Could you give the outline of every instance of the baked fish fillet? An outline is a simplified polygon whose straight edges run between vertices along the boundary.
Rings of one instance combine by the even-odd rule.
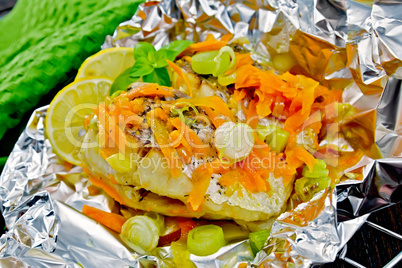
[[[190,160],[180,166],[179,175],[173,176],[169,163],[155,137],[154,132],[150,129],[134,130],[129,123],[122,132],[126,141],[135,141],[138,146],[134,148],[126,148],[124,161],[130,165],[129,171],[118,171],[107,161],[102,149],[101,135],[97,128],[91,129],[85,134],[84,145],[90,144],[94,146],[83,146],[80,154],[83,168],[94,184],[101,187],[112,197],[117,201],[132,208],[156,212],[170,216],[179,216],[212,219],[231,219],[249,222],[264,221],[279,214],[284,210],[292,188],[291,184],[284,186],[281,178],[275,178],[272,172],[266,179],[271,187],[267,191],[251,192],[240,184],[233,187],[221,185],[219,181],[221,174],[217,173],[212,174],[201,206],[195,212],[188,204],[188,199],[191,192],[197,191],[197,183],[194,183],[192,176],[196,168],[216,157],[216,149],[213,145],[215,126],[211,123],[200,123],[194,122],[188,126],[192,128],[202,142],[208,145],[207,154],[200,158],[192,156]],[[155,104],[154,97],[144,97],[140,104],[145,108],[138,115],[146,121],[146,113],[151,111],[151,106]],[[160,99],[167,102],[182,100],[183,102],[190,99],[181,98],[176,93],[174,97],[165,96]],[[133,85],[129,91],[136,91],[139,85]],[[187,120],[191,117],[191,113],[185,115]],[[198,112],[202,114],[203,110],[199,107]]]

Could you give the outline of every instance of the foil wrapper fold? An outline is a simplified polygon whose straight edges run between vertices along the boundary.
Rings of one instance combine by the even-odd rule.
[[[263,249],[254,257],[247,240],[226,246],[212,256],[204,257],[191,256],[191,260],[199,267],[236,267],[241,263],[271,267],[285,267],[290,262],[296,267],[309,267],[315,264],[332,262],[348,241],[366,220],[371,212],[401,201],[402,167],[402,99],[401,94],[402,62],[402,25],[400,17],[402,6],[398,1],[333,1],[285,0],[247,1],[168,0],[160,2],[151,1],[141,4],[131,20],[121,23],[112,36],[107,36],[102,48],[117,46],[133,47],[140,41],[151,42],[157,49],[174,40],[183,39],[203,41],[209,33],[217,39],[228,33],[234,35],[232,40],[245,39],[249,42],[246,46],[253,54],[253,59],[268,65],[273,64],[275,55],[288,52],[296,62],[297,72],[313,78],[331,88],[344,88],[343,101],[351,104],[359,111],[353,121],[369,138],[361,143],[367,143],[366,154],[356,166],[350,169],[363,168],[364,177],[362,181],[350,180],[341,182],[332,190],[328,189],[317,194],[310,200],[280,215],[274,223],[269,237]],[[9,158],[0,178],[0,192],[1,208],[8,230],[0,239],[0,267],[121,267],[170,267],[172,254],[169,247],[160,248],[153,256],[141,256],[125,247],[118,235],[85,216],[80,212],[84,203],[110,212],[115,201],[103,194],[90,195],[87,188],[89,184],[80,167],[67,168],[53,152],[50,144],[44,135],[44,123],[47,107],[42,107],[35,111]]]

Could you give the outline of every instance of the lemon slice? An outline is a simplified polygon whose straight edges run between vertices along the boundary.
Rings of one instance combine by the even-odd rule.
[[[92,56],[86,59],[83,63],[79,69],[75,80],[87,77],[100,76],[109,78],[113,80],[121,74],[126,69],[133,66],[134,64],[133,48],[121,47],[115,47],[100,51]]]
[[[68,85],[59,92],[51,102],[47,112],[45,123],[46,134],[53,147],[54,152],[63,159],[77,166],[80,162],[78,156],[85,133],[84,124],[84,118],[92,113],[94,108],[98,105],[98,103],[104,100],[108,93],[113,81],[105,77],[95,77],[93,78],[79,79]]]

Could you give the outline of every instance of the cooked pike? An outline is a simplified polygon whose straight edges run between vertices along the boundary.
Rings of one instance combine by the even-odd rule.
[[[213,219],[231,219],[249,222],[256,221],[263,221],[281,213],[286,206],[286,202],[292,189],[291,184],[284,185],[281,177],[275,177],[272,171],[265,179],[270,187],[264,191],[251,191],[241,183],[235,182],[230,185],[223,185],[219,182],[223,172],[218,171],[214,172],[207,178],[208,182],[207,189],[202,190],[198,179],[193,177],[196,170],[218,159],[218,154],[214,144],[214,135],[216,128],[212,121],[198,119],[209,117],[202,103],[206,97],[209,102],[219,101],[223,102],[220,97],[203,96],[196,101],[191,101],[185,94],[158,86],[154,90],[167,91],[171,93],[147,95],[142,93],[147,85],[137,83],[132,85],[129,91],[113,101],[107,98],[106,103],[111,103],[108,108],[102,103],[96,113],[99,128],[91,128],[86,134],[80,156],[85,170],[94,184],[100,186],[112,197],[117,201],[132,208],[156,212],[171,216],[180,216]],[[182,126],[193,135],[192,139],[207,145],[198,151],[198,155],[194,153],[190,155],[177,154],[181,162],[173,168],[166,151],[170,150],[159,137],[155,133],[168,128],[170,133],[177,131],[179,122],[184,122]],[[190,205],[190,197],[198,191],[199,186],[202,196],[202,200],[196,209]],[[116,127],[116,118],[122,119],[125,125],[121,132],[107,128],[113,120]],[[191,107],[180,114],[173,113],[172,105],[186,103]],[[116,168],[109,157],[119,153],[119,161],[129,166],[124,169]],[[106,146],[104,139],[107,131],[117,131],[116,136],[112,138],[106,134]],[[185,152],[185,147],[181,145],[175,147],[177,151]],[[220,112],[218,107],[211,109]],[[113,114],[116,109],[120,109],[118,113]],[[237,116],[228,114],[236,120]],[[204,86],[212,87],[211,85],[204,83]],[[120,140],[112,144],[118,137]]]

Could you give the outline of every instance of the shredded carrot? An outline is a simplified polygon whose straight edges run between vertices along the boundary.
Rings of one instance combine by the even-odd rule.
[[[293,167],[287,164],[283,161],[279,161],[281,162],[278,162],[274,170],[274,175],[277,179],[278,178],[282,177],[283,181],[282,179],[284,185],[288,185],[292,180],[297,171],[296,168]]]
[[[111,116],[110,115],[108,119],[109,123],[109,130],[107,134],[113,145],[111,146],[117,146],[122,154],[125,154],[125,148],[127,143],[126,141],[126,137],[124,133],[121,129],[116,121],[116,117]]]
[[[178,103],[183,102],[191,104],[195,106],[205,107],[209,107],[210,108],[217,113],[226,117],[233,121],[234,121],[234,116],[232,112],[229,108],[228,106],[220,97],[216,96],[209,96],[207,97],[203,97],[201,98],[195,97],[188,99],[178,99],[174,101],[174,103]]]
[[[291,133],[296,132],[303,124],[307,118],[308,118],[309,114],[302,114],[302,112],[300,109],[299,111],[295,113],[286,119],[288,120],[285,121],[284,130],[285,130]]]
[[[286,82],[281,79],[280,76],[274,74],[273,71],[263,71],[259,69],[258,68],[259,72],[260,81],[261,85],[260,90],[268,94],[275,94],[283,88],[286,87]]]
[[[174,117],[169,120],[172,125],[181,133],[190,145],[193,152],[197,154],[198,155],[203,156],[207,154],[206,146],[201,140],[197,134],[189,127],[181,121],[179,117]]]
[[[72,169],[73,165],[74,164],[69,163],[71,162],[64,161],[64,168],[68,171],[70,171]]]
[[[183,59],[188,62],[191,63],[192,62],[192,58],[189,56],[183,56]]]
[[[118,148],[121,153],[125,153],[126,140],[126,136],[120,128],[117,121],[115,116],[111,116],[108,111],[104,103],[100,103],[98,106],[98,117],[99,139],[101,148]]]
[[[223,167],[220,162],[219,159],[215,159],[214,161],[204,164],[196,168],[193,173],[192,177],[193,187],[188,197],[187,202],[189,209],[193,211],[198,211],[201,205],[204,201],[204,197],[209,185],[211,177],[213,173],[218,172],[223,169]]]
[[[187,153],[190,157],[193,153],[193,149],[192,147],[185,138],[185,137],[184,133],[178,130],[174,130],[169,134],[169,138],[171,146],[176,148],[182,145],[186,150],[186,155]]]
[[[177,153],[175,149],[170,146],[169,133],[164,123],[160,119],[156,117],[151,115],[149,112],[146,117],[147,121],[150,126],[152,131],[155,136],[155,138],[158,143],[163,154],[167,160],[170,169],[173,177],[179,177],[181,173],[181,162],[179,162],[179,158]]]
[[[271,114],[272,113],[271,106],[274,101],[275,97],[271,95],[267,95],[261,92],[262,91],[257,91],[256,94],[258,94],[259,98],[258,102],[256,104],[256,113],[261,117],[265,117]]]
[[[108,174],[108,177],[111,183],[117,185],[119,184],[116,180],[114,176],[112,174]]]
[[[218,50],[225,46],[227,43],[226,41],[210,40],[207,41],[190,44],[180,55],[191,54],[202,52]]]
[[[175,64],[175,63],[168,60],[167,61],[168,65],[182,78],[189,91],[190,96],[192,97],[193,95],[193,91],[190,83],[187,77],[183,72],[181,68]]]
[[[239,183],[247,190],[250,192],[266,192],[269,188],[268,182],[261,177],[260,174],[253,169],[247,170],[251,167],[248,164],[247,167],[242,169],[238,167],[230,170],[222,175],[219,179],[219,181],[222,185],[227,187]]]
[[[253,101],[250,101],[248,110],[246,114],[247,119],[247,123],[251,128],[255,129],[257,126],[259,121],[259,117],[257,113],[256,104],[255,100],[251,100]]]
[[[158,107],[155,110],[155,114],[156,116],[164,121],[167,121],[169,117],[168,115],[162,108]]]
[[[285,103],[286,99],[282,96],[276,96],[273,109],[272,108],[272,113],[275,117],[279,118],[283,115],[285,108]]]
[[[114,213],[108,212],[86,205],[84,205],[82,209],[83,214],[84,214],[98,222],[115,231],[121,234],[121,230],[123,225],[126,221],[126,220],[122,215]]]
[[[102,189],[110,196],[115,200],[121,204],[123,204],[127,205],[121,197],[120,195],[115,188],[110,185],[102,180],[93,176],[89,173],[85,172],[90,176],[88,178],[91,182],[94,185]]]
[[[253,59],[251,57],[251,53],[246,53],[242,54],[238,53],[235,53],[235,58],[236,60],[235,65],[235,69],[237,69],[242,66],[245,65],[250,65],[254,63]]]
[[[226,122],[228,122],[227,121],[221,118],[218,113],[213,110],[209,107],[203,107],[203,108],[207,115],[209,119],[215,127],[216,128],[217,128]]]
[[[173,96],[173,94],[170,87],[161,86],[155,83],[143,83],[145,84],[141,84],[133,89],[132,89],[127,93],[127,97],[131,100],[138,97],[153,96]]]
[[[180,145],[176,148],[177,153],[181,159],[185,164],[189,164],[191,162],[192,156],[191,158],[192,152],[193,151],[189,151],[185,145]],[[183,141],[185,141],[184,138]],[[184,144],[184,142],[182,143]]]
[[[144,112],[144,107],[143,105],[144,99],[140,98],[135,98],[135,99],[131,101],[131,110],[132,112],[137,114],[140,113]]]
[[[236,89],[243,88],[254,87],[258,87],[261,85],[260,78],[260,69],[254,66],[247,64],[249,65],[244,65],[238,68],[236,72],[236,78],[235,87]]]
[[[227,33],[223,35],[220,39],[222,41],[226,42],[226,43],[230,41],[233,37],[233,34],[229,33]]]
[[[294,153],[297,158],[305,163],[311,172],[313,170],[313,166],[317,163],[317,159],[307,151],[307,150],[300,146],[298,146],[293,149]]]
[[[195,169],[192,176],[193,188],[190,193],[187,202],[189,205],[189,209],[193,211],[197,211],[199,210],[201,205],[204,201],[204,196],[208,188],[210,181],[210,179],[214,171],[212,167],[208,164],[205,164],[200,166]]]
[[[241,90],[238,90],[234,91],[233,96],[236,101],[241,101],[245,97],[247,93],[245,89]]]
[[[205,41],[211,41],[215,40],[215,39],[214,35],[210,33],[210,35],[209,33],[205,39]]]
[[[310,78],[305,77],[300,75],[299,77],[298,75],[299,83],[303,93],[302,108],[302,114],[306,113],[310,114],[311,109],[311,105],[313,104],[315,99],[314,94],[315,89],[319,84],[318,82]]]

